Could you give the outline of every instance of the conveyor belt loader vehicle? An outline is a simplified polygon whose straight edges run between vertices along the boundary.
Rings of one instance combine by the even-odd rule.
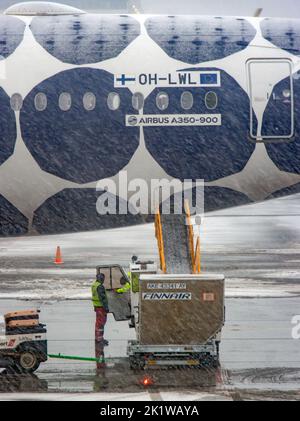
[[[224,276],[219,274],[205,274],[200,272],[200,241],[198,237],[195,245],[194,233],[188,206],[185,213],[180,215],[161,215],[158,211],[155,221],[155,227],[160,259],[160,269],[152,262],[136,261],[130,265],[131,288],[130,293],[123,297],[123,306],[118,302],[119,296],[113,293],[114,288],[118,288],[118,276],[114,285],[112,276],[107,278],[111,285],[106,285],[109,294],[111,311],[118,313],[119,320],[130,319],[130,326],[136,329],[136,340],[128,342],[128,356],[132,368],[142,368],[152,366],[219,366],[219,346],[221,338],[221,332],[225,319],[224,294]],[[97,270],[104,273],[120,271],[119,278],[127,275],[121,267],[113,266],[99,266]]]

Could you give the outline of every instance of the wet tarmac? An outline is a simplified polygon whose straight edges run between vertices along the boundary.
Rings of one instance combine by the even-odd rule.
[[[300,195],[261,204],[219,212],[206,216],[204,224],[201,228],[203,270],[224,273],[226,277],[226,321],[221,346],[221,367],[216,370],[200,369],[135,372],[129,369],[126,354],[127,340],[135,338],[134,330],[129,329],[126,322],[115,322],[110,315],[105,333],[110,345],[105,350],[107,368],[97,374],[93,363],[78,362],[52,359],[41,365],[34,376],[17,376],[4,371],[0,375],[0,399],[31,399],[33,391],[36,399],[128,399],[128,393],[134,399],[163,400],[185,398],[189,400],[227,399],[231,400],[266,399],[300,399],[300,341],[292,338],[292,318],[300,313]],[[96,232],[55,236],[0,239],[0,314],[13,310],[37,307],[41,309],[41,318],[48,328],[49,352],[85,356],[94,356],[93,324],[94,316],[89,300],[89,289],[96,264],[114,262],[126,266],[132,254],[137,254],[144,258],[157,259],[156,244],[152,225]],[[53,261],[56,245],[61,245],[64,261],[64,266],[55,267]],[[150,376],[154,383],[146,389],[141,383],[145,375]]]

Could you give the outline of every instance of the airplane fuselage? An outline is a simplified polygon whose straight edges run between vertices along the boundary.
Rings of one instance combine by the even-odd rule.
[[[0,163],[0,235],[43,234],[98,229],[143,222],[143,215],[98,215],[96,207],[100,192],[95,189],[99,181],[107,178],[119,183],[118,173],[126,171],[128,182],[139,178],[149,183],[152,179],[205,180],[205,207],[207,211],[259,201],[300,191],[300,132],[298,123],[300,110],[300,21],[290,19],[188,16],[106,15],[72,13],[63,15],[30,16],[9,14],[0,16]]]

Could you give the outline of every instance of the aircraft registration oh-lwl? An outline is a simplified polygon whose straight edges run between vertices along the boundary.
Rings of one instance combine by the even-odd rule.
[[[241,205],[294,193],[300,191],[300,22],[296,19],[215,16],[109,15],[94,14],[57,3],[32,2],[15,4],[0,16],[0,173],[0,235],[44,234],[90,230],[141,223],[148,219],[133,201],[135,179],[142,179],[148,184],[153,180],[204,180],[206,211]],[[105,180],[116,184],[113,194],[118,208],[128,207],[128,213],[103,215],[97,213],[97,201],[106,192],[96,187]],[[128,181],[128,198],[119,194],[121,180],[117,175],[126,173]]]
[[[194,86],[202,87],[213,87],[220,86],[220,72],[216,71],[199,71],[195,71],[185,72],[179,71],[175,73],[160,74],[156,73],[150,74],[142,73],[138,75],[126,75],[124,74],[115,76],[115,87],[127,87],[131,85],[162,87],[196,87]]]

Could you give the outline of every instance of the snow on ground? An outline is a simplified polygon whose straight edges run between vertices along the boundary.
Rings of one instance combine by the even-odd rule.
[[[231,397],[224,394],[202,393],[196,393],[191,391],[190,393],[184,392],[165,392],[155,393],[156,397],[154,400],[151,392],[132,393],[128,394],[124,393],[105,393],[75,394],[69,393],[41,394],[35,395],[35,400],[40,401],[99,401],[103,402],[110,401],[151,401],[156,400],[158,396],[161,401],[183,402],[190,401],[232,401]],[[33,395],[29,393],[12,394],[6,393],[8,394],[0,394],[0,401],[14,401],[12,400],[32,401]]]
[[[292,317],[299,313],[300,279],[300,195],[292,197],[207,215],[201,230],[202,268],[206,272],[224,273],[226,277],[226,322],[223,332],[221,346],[221,368],[229,374],[224,391],[233,389],[292,390],[299,388],[299,341],[292,339]],[[90,302],[90,285],[94,278],[96,264],[119,263],[126,268],[133,253],[143,258],[158,260],[157,249],[153,224],[140,226],[86,233],[80,233],[54,236],[9,238],[0,239],[0,315],[8,311],[36,307],[41,309],[42,322],[47,324],[50,352],[89,356],[94,354],[94,315]],[[118,382],[124,381],[124,393],[114,394],[103,393],[95,376],[93,364],[68,363],[57,360],[50,360],[37,371],[37,382],[46,383],[50,394],[35,395],[35,399],[72,400],[128,399],[126,386],[133,387],[132,383],[126,384],[125,376],[117,376]],[[134,331],[129,329],[126,322],[116,323],[110,314],[105,334],[111,343],[105,350],[107,358],[125,358],[127,341],[134,338]],[[175,400],[182,397],[193,400],[231,399],[230,394],[188,391],[175,392],[159,391],[160,399]],[[57,245],[61,246],[64,262],[63,266],[55,266],[53,262]],[[32,394],[0,394],[0,399],[32,399]],[[152,393],[141,392],[137,394],[130,394],[130,399],[153,399]],[[90,394],[75,394],[71,392],[90,392]],[[92,394],[96,387],[101,393]]]
[[[200,229],[203,271],[224,273],[226,277],[226,297],[279,297],[300,295],[300,195],[207,214]],[[90,285],[95,275],[95,268],[98,264],[119,263],[126,268],[133,253],[145,259],[158,260],[157,248],[153,224],[90,232],[59,235],[0,239],[0,299],[53,300],[71,299],[76,300],[89,298]],[[57,245],[61,246],[64,262],[62,266],[53,265]]]

